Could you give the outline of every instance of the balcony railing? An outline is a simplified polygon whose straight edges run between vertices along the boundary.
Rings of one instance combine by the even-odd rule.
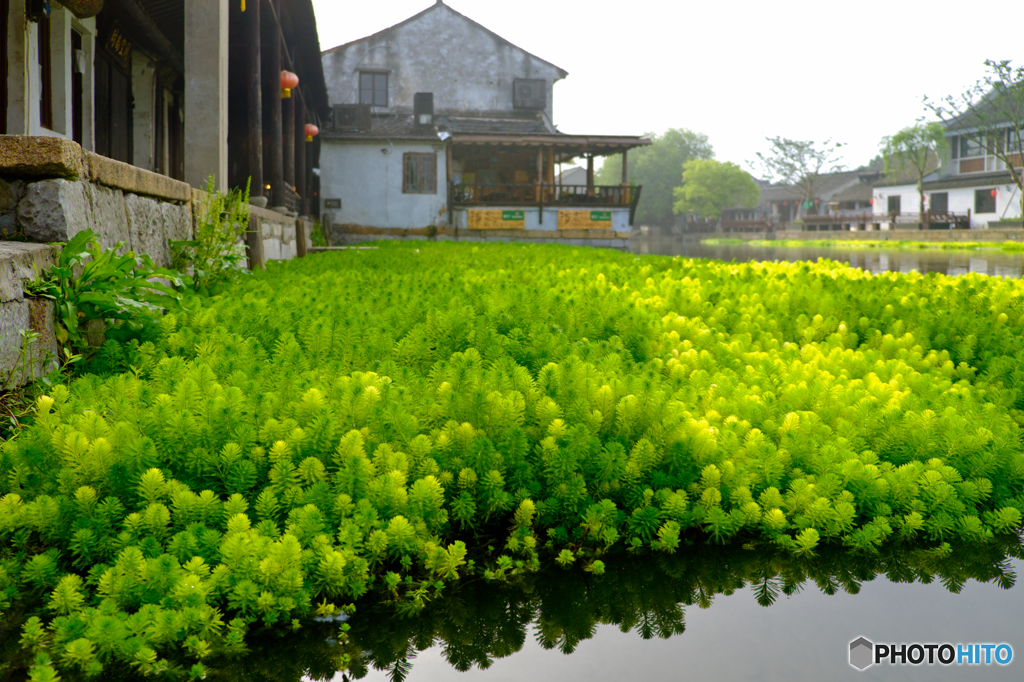
[[[607,208],[630,208],[630,223],[641,194],[641,186],[600,186],[570,185],[499,183],[492,184],[474,183],[453,183],[449,185],[450,205],[462,207],[479,206],[533,206]]]

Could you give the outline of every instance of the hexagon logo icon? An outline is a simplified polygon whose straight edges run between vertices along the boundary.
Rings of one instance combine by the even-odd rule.
[[[849,661],[850,665],[862,671],[873,664],[873,643],[862,636],[850,642]]]

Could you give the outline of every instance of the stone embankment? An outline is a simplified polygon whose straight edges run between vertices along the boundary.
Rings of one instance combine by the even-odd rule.
[[[171,266],[170,242],[193,238],[195,215],[200,212],[206,193],[180,181],[83,150],[77,143],[56,137],[0,136],[0,380],[8,387],[40,373],[38,358],[56,350],[50,315],[43,303],[24,298],[24,281],[52,265],[59,249],[47,244],[66,241],[83,230],[92,229],[106,248],[121,241],[124,250],[149,255],[158,266]],[[286,260],[305,254],[310,232],[302,220],[265,209],[250,206],[250,229],[258,230],[261,260]],[[30,350],[22,344],[26,329],[41,334]],[[25,370],[28,350],[37,358],[32,370]]]

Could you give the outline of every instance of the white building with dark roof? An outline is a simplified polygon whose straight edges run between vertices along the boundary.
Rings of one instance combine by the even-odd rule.
[[[321,192],[324,218],[362,233],[414,228],[473,230],[479,234],[532,236],[570,230],[575,237],[628,232],[640,190],[625,184],[601,187],[593,183],[593,159],[650,143],[636,136],[568,135],[554,126],[553,86],[568,72],[516,46],[440,1],[391,28],[323,52],[323,66],[334,117],[322,135]],[[589,168],[584,184],[561,185],[556,167],[575,158],[585,160]]]

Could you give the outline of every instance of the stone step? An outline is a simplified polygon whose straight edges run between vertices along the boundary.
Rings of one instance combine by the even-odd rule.
[[[16,242],[0,242],[0,391],[13,389],[43,375],[45,369],[56,356],[58,349],[53,330],[53,304],[48,301],[24,297],[24,281],[31,279],[56,263],[59,248],[51,245]],[[24,330],[30,330],[40,335],[33,345],[24,348]]]

